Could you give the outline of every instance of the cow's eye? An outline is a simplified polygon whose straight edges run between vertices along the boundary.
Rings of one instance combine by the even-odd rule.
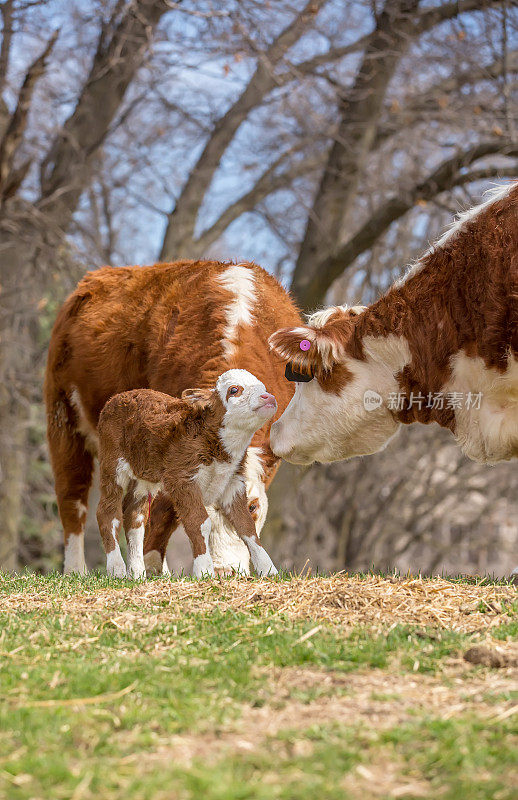
[[[257,510],[257,504],[255,503],[251,503],[249,506],[249,510],[252,514],[253,513]]]

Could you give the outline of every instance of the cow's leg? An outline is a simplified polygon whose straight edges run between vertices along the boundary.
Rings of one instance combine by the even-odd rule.
[[[130,486],[123,500],[123,515],[124,527],[127,544],[127,556],[128,560],[127,571],[128,577],[136,579],[142,578],[146,576],[146,569],[144,561],[143,546],[146,520],[148,513],[148,498],[137,498],[132,490]]]
[[[211,529],[211,521],[202,499],[201,493],[196,485],[192,483],[178,485],[174,486],[165,478],[163,482],[164,488],[171,497],[175,508],[191,544],[194,562],[193,567],[193,575],[197,578],[215,575],[214,567],[209,547],[209,540]]]
[[[55,410],[49,409],[48,442],[54,476],[58,509],[64,531],[64,574],[74,573],[85,574],[87,570],[84,555],[84,528],[86,520],[88,497],[93,471],[93,457],[87,448],[85,437],[73,428],[71,419],[67,419],[67,409],[63,406],[60,411],[57,405]]]
[[[228,503],[222,502],[223,511],[238,534],[248,547],[254,568],[259,576],[276,575],[277,571],[270,557],[262,545],[257,534],[254,519],[248,507],[248,500],[244,488],[240,488],[233,494],[230,486],[229,493],[233,497]]]
[[[126,567],[120,550],[119,541],[120,530],[123,517],[122,505],[123,497],[123,488],[116,483],[115,464],[109,466],[102,463],[100,470],[100,483],[101,495],[97,510],[97,519],[104,548],[107,558],[106,564],[108,575],[121,578],[126,576]]]
[[[170,498],[161,493],[152,503],[151,512],[146,529],[144,541],[144,559],[147,575],[169,575],[170,573],[167,565],[166,552],[169,540],[173,532],[178,526],[179,520]]]

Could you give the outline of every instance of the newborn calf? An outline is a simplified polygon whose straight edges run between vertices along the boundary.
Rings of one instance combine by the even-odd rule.
[[[180,400],[153,390],[133,390],[113,396],[103,408],[98,423],[101,496],[96,514],[107,558],[107,571],[111,576],[124,577],[127,571],[119,547],[119,531],[123,519],[128,548],[128,576],[137,578],[145,576],[143,549],[144,533],[150,499],[160,490],[170,497],[192,545],[195,578],[204,574],[215,575],[209,548],[211,522],[206,509],[207,504],[218,506],[248,546],[254,568],[259,575],[277,574],[274,565],[258,539],[254,519],[249,511],[243,474],[246,452],[253,435],[277,410],[276,400],[256,377],[244,370],[232,369],[218,377],[215,389],[187,389]]]

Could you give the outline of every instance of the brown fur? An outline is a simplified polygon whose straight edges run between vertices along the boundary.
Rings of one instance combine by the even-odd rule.
[[[133,390],[116,395],[107,402],[100,415],[98,426],[101,495],[97,515],[98,522],[106,554],[112,552],[116,545],[113,533],[113,521],[118,521],[117,536],[124,513],[126,535],[135,526],[135,514],[142,513],[147,503],[147,496],[139,500],[134,493],[136,481],[130,481],[123,508],[124,491],[117,479],[119,459],[128,463],[134,475],[139,479],[162,485],[164,494],[174,506],[191,542],[194,559],[207,551],[200,528],[208,516],[195,480],[198,467],[216,462],[230,462],[230,457],[222,443],[220,435],[225,410],[217,391],[189,390],[184,393],[185,399],[177,399],[153,390]],[[247,507],[246,495],[243,491],[226,510],[231,521],[239,522],[238,532],[256,538],[254,521]],[[236,469],[229,467],[236,476],[243,473],[245,452]]]
[[[217,282],[229,265],[214,261],[180,261],[145,267],[103,268],[87,274],[59,311],[51,338],[45,382],[48,438],[59,510],[66,542],[70,534],[82,531],[85,517],[78,511],[78,502],[86,506],[93,468],[91,434],[95,434],[100,412],[109,398],[118,393],[137,388],[152,388],[173,396],[192,386],[211,387],[220,373],[233,367],[247,369],[267,385],[277,398],[279,417],[291,398],[294,389],[284,378],[284,367],[268,348],[268,336],[281,326],[298,324],[300,317],[291,299],[273,277],[255,264],[243,264],[254,275],[256,295],[252,325],[239,327],[233,355],[228,359],[224,351],[225,313],[234,296]],[[145,552],[156,549],[161,551],[169,526],[175,524],[176,516],[166,502],[157,500],[153,507],[150,530],[146,534]],[[266,486],[272,480],[278,464],[269,447],[269,433],[272,420],[254,435],[252,445],[263,448]],[[82,421],[71,399],[74,388],[78,392],[86,420]]]
[[[360,315],[350,312],[336,312],[322,328],[307,327],[299,331],[287,329],[277,331],[270,339],[271,348],[285,361],[291,361],[299,372],[313,373],[324,390],[339,393],[352,376],[340,361],[343,355],[364,361],[363,342],[365,336],[384,337],[390,334],[406,337],[413,360],[397,376],[401,393],[408,399],[411,391],[424,394],[440,392],[451,374],[450,357],[462,350],[469,356],[480,356],[488,367],[505,372],[509,354],[518,355],[518,183],[507,196],[489,206],[467,223],[441,247],[434,248],[421,259],[422,268],[401,285],[396,285]],[[452,428],[453,409],[409,408],[407,402],[403,410],[393,413],[403,423],[437,421],[441,426]],[[300,341],[305,338],[313,342],[307,352],[300,350]]]

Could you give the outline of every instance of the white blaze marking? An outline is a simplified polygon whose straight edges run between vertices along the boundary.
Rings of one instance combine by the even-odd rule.
[[[202,524],[200,529],[205,542],[206,552],[196,557],[193,563],[193,577],[200,578],[207,575],[211,576],[215,575],[213,563],[209,548],[211,524],[210,518],[208,517]]]
[[[391,334],[385,337],[365,336],[362,341],[365,353],[364,362],[344,355],[341,361],[351,373],[351,377],[339,393],[325,392],[316,380],[296,385],[294,396],[278,421],[272,425],[270,440],[274,453],[297,463],[328,462],[376,452],[385,445],[400,426],[387,407],[389,394],[400,390],[396,375],[412,359],[407,339]],[[374,390],[384,399],[384,403],[375,410],[367,411],[364,405],[364,397],[367,390]]]
[[[84,536],[83,532],[69,534],[65,548],[64,557],[64,574],[78,573],[79,574],[86,574],[87,570],[84,555]]]
[[[223,348],[225,357],[229,358],[235,353],[236,337],[239,325],[252,325],[252,310],[256,301],[255,284],[255,277],[251,268],[242,265],[234,265],[227,268],[217,279],[220,284],[235,296],[226,310],[226,323],[223,333]]]
[[[259,576],[272,575],[278,574],[276,569],[270,557],[263,547],[256,542],[252,537],[242,536],[250,552],[254,568]]]

